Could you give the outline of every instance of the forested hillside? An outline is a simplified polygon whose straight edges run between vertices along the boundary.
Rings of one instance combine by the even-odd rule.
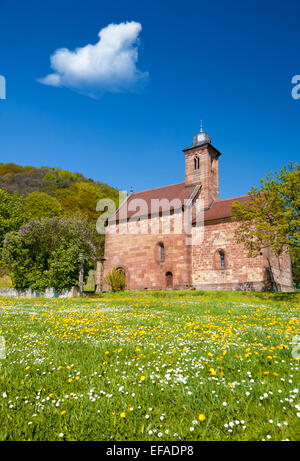
[[[79,173],[74,173],[57,168],[45,167],[38,168],[31,166],[22,166],[12,163],[0,164],[0,189],[1,194],[0,233],[4,239],[5,232],[18,229],[21,224],[32,219],[49,218],[56,216],[61,217],[73,218],[86,221],[93,233],[96,229],[96,221],[100,214],[96,210],[96,204],[100,198],[112,198],[118,205],[118,191],[111,187],[99,181],[94,181]],[[104,237],[95,235],[99,252],[103,252]]]
[[[99,181],[94,181],[86,177],[80,173],[75,173],[57,168],[45,167],[38,168],[31,166],[22,166],[12,163],[8,163],[6,164],[0,163],[0,187],[6,189],[11,193],[15,192],[21,195],[27,195],[34,191],[46,192],[51,195],[54,195],[58,189],[68,189],[75,183],[88,183],[94,185],[96,191],[114,197],[118,196],[117,190]]]

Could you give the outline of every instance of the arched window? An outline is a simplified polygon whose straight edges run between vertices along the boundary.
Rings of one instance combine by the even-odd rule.
[[[166,258],[165,247],[163,242],[157,242],[154,248],[154,257],[156,262],[159,263],[164,263]]]
[[[200,160],[198,156],[197,156],[195,157],[194,158],[194,168],[195,170],[200,168]]]
[[[225,253],[222,251],[219,252],[220,260],[220,268],[225,268]]]
[[[220,270],[225,269],[228,267],[228,261],[226,253],[223,249],[218,249],[216,250],[215,250],[213,263],[214,267],[214,269]]]

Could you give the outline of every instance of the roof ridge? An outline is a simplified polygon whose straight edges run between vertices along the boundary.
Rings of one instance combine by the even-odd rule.
[[[247,197],[251,196],[249,194],[245,194],[245,195],[238,196],[230,198],[224,199],[219,200],[221,199],[219,199],[214,201],[213,203],[220,202],[222,202],[235,199],[246,197]]]
[[[146,192],[155,190],[164,188],[173,186],[181,184],[185,184],[185,182],[183,181],[181,182],[176,183],[163,186],[161,186],[154,188],[144,190],[136,192],[133,192],[132,195],[138,194]],[[188,186],[186,187],[191,187],[189,186]]]

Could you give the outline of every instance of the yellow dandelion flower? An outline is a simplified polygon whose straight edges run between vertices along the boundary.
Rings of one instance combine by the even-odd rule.
[[[63,410],[63,412],[62,410],[60,414],[62,415],[66,414],[66,410]]]
[[[207,417],[203,414],[201,412],[198,416],[199,421],[204,421],[206,418]]]
[[[120,412],[120,418],[125,418],[126,417],[126,413],[122,412],[121,414]]]
[[[144,375],[140,377],[140,381],[144,381],[146,378]]]

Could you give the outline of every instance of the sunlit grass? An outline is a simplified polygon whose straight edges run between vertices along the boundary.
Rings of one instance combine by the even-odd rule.
[[[209,293],[201,292],[133,293],[126,292],[119,294],[106,294],[97,298],[16,300],[0,297],[0,333],[6,340],[6,358],[0,361],[0,440],[286,440],[299,440],[299,361],[292,357],[292,340],[299,331],[299,295],[251,293]]]

